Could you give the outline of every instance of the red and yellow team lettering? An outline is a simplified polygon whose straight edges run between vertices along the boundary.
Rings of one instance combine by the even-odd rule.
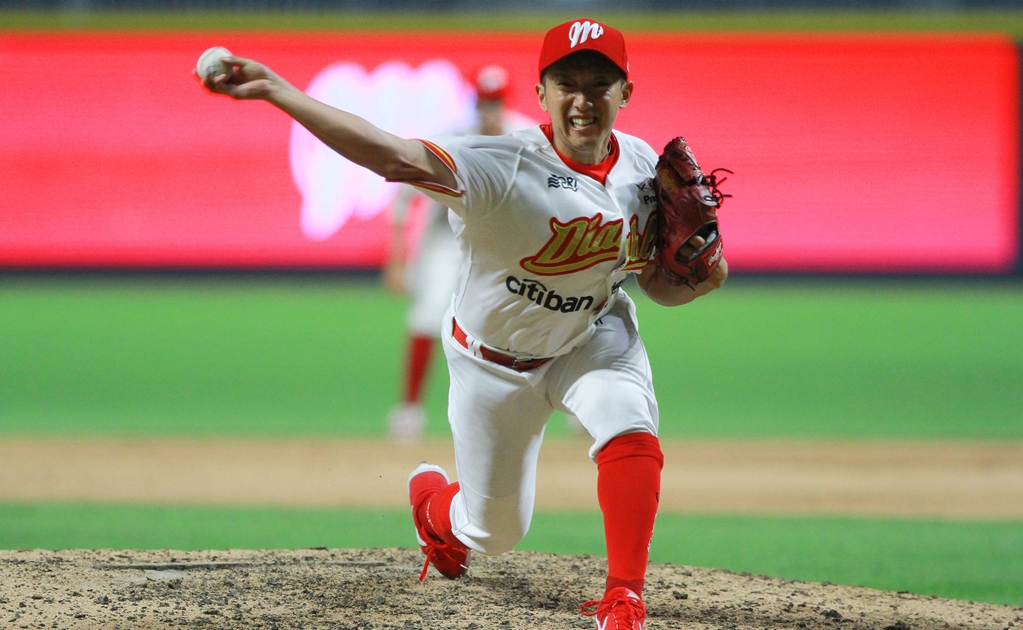
[[[598,214],[592,218],[580,217],[562,224],[554,217],[549,223],[553,235],[536,255],[522,259],[520,263],[523,268],[532,273],[549,276],[566,274],[585,269],[600,263],[618,259],[622,233],[623,219],[617,219],[603,224],[603,214]],[[638,217],[634,214],[630,220],[630,228],[626,244],[627,270],[641,268],[652,255],[654,241],[653,214],[641,233],[638,229]]]
[[[656,215],[651,213],[648,218],[643,230],[639,232],[638,216],[632,215],[630,222],[630,230],[626,246],[626,253],[627,259],[625,270],[634,270],[641,269],[652,258],[656,237],[657,230]]]

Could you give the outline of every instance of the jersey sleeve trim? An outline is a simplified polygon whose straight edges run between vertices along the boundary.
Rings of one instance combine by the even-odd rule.
[[[432,153],[446,165],[454,176],[456,181],[459,185],[459,189],[454,189],[432,182],[417,181],[415,180],[403,182],[413,186],[453,197],[461,197],[465,194],[465,190],[461,183],[461,179],[459,178],[457,166],[454,160],[444,149],[432,142],[426,140],[416,139],[421,143]]]
[[[419,140],[422,144],[444,162],[447,167],[455,174],[457,175],[457,167],[452,157],[444,149],[432,142],[425,140]]]

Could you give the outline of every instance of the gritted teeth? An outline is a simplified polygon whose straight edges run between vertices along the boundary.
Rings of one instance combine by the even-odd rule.
[[[592,124],[596,119],[592,117],[588,118],[574,117],[570,119],[570,121],[573,127],[577,128],[586,126]]]

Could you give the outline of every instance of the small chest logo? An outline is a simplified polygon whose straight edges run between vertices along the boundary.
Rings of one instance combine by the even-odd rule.
[[[548,188],[559,188],[577,191],[577,179],[571,176],[562,176],[551,174],[547,181],[548,181]]]
[[[584,21],[573,23],[569,29],[568,34],[570,42],[570,49],[575,47],[580,44],[585,42],[589,39],[595,40],[602,36],[604,32],[603,26],[595,22]]]
[[[656,198],[653,180],[651,179],[640,183],[637,185],[639,198],[642,203],[647,204],[655,202]]]

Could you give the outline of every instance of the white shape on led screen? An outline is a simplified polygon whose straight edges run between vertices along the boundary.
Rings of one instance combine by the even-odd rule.
[[[427,138],[437,134],[467,128],[475,119],[475,97],[472,87],[464,82],[457,68],[447,60],[434,60],[414,69],[403,62],[387,62],[368,73],[358,64],[346,62],[329,66],[315,77],[305,92],[313,98],[366,119],[381,128],[404,138]],[[333,236],[352,216],[368,219],[384,211],[396,193],[398,184],[385,182],[381,177],[346,160],[328,148],[298,123],[293,123],[290,142],[290,161],[293,178],[302,196],[300,223],[303,232],[310,240],[321,241]]]

